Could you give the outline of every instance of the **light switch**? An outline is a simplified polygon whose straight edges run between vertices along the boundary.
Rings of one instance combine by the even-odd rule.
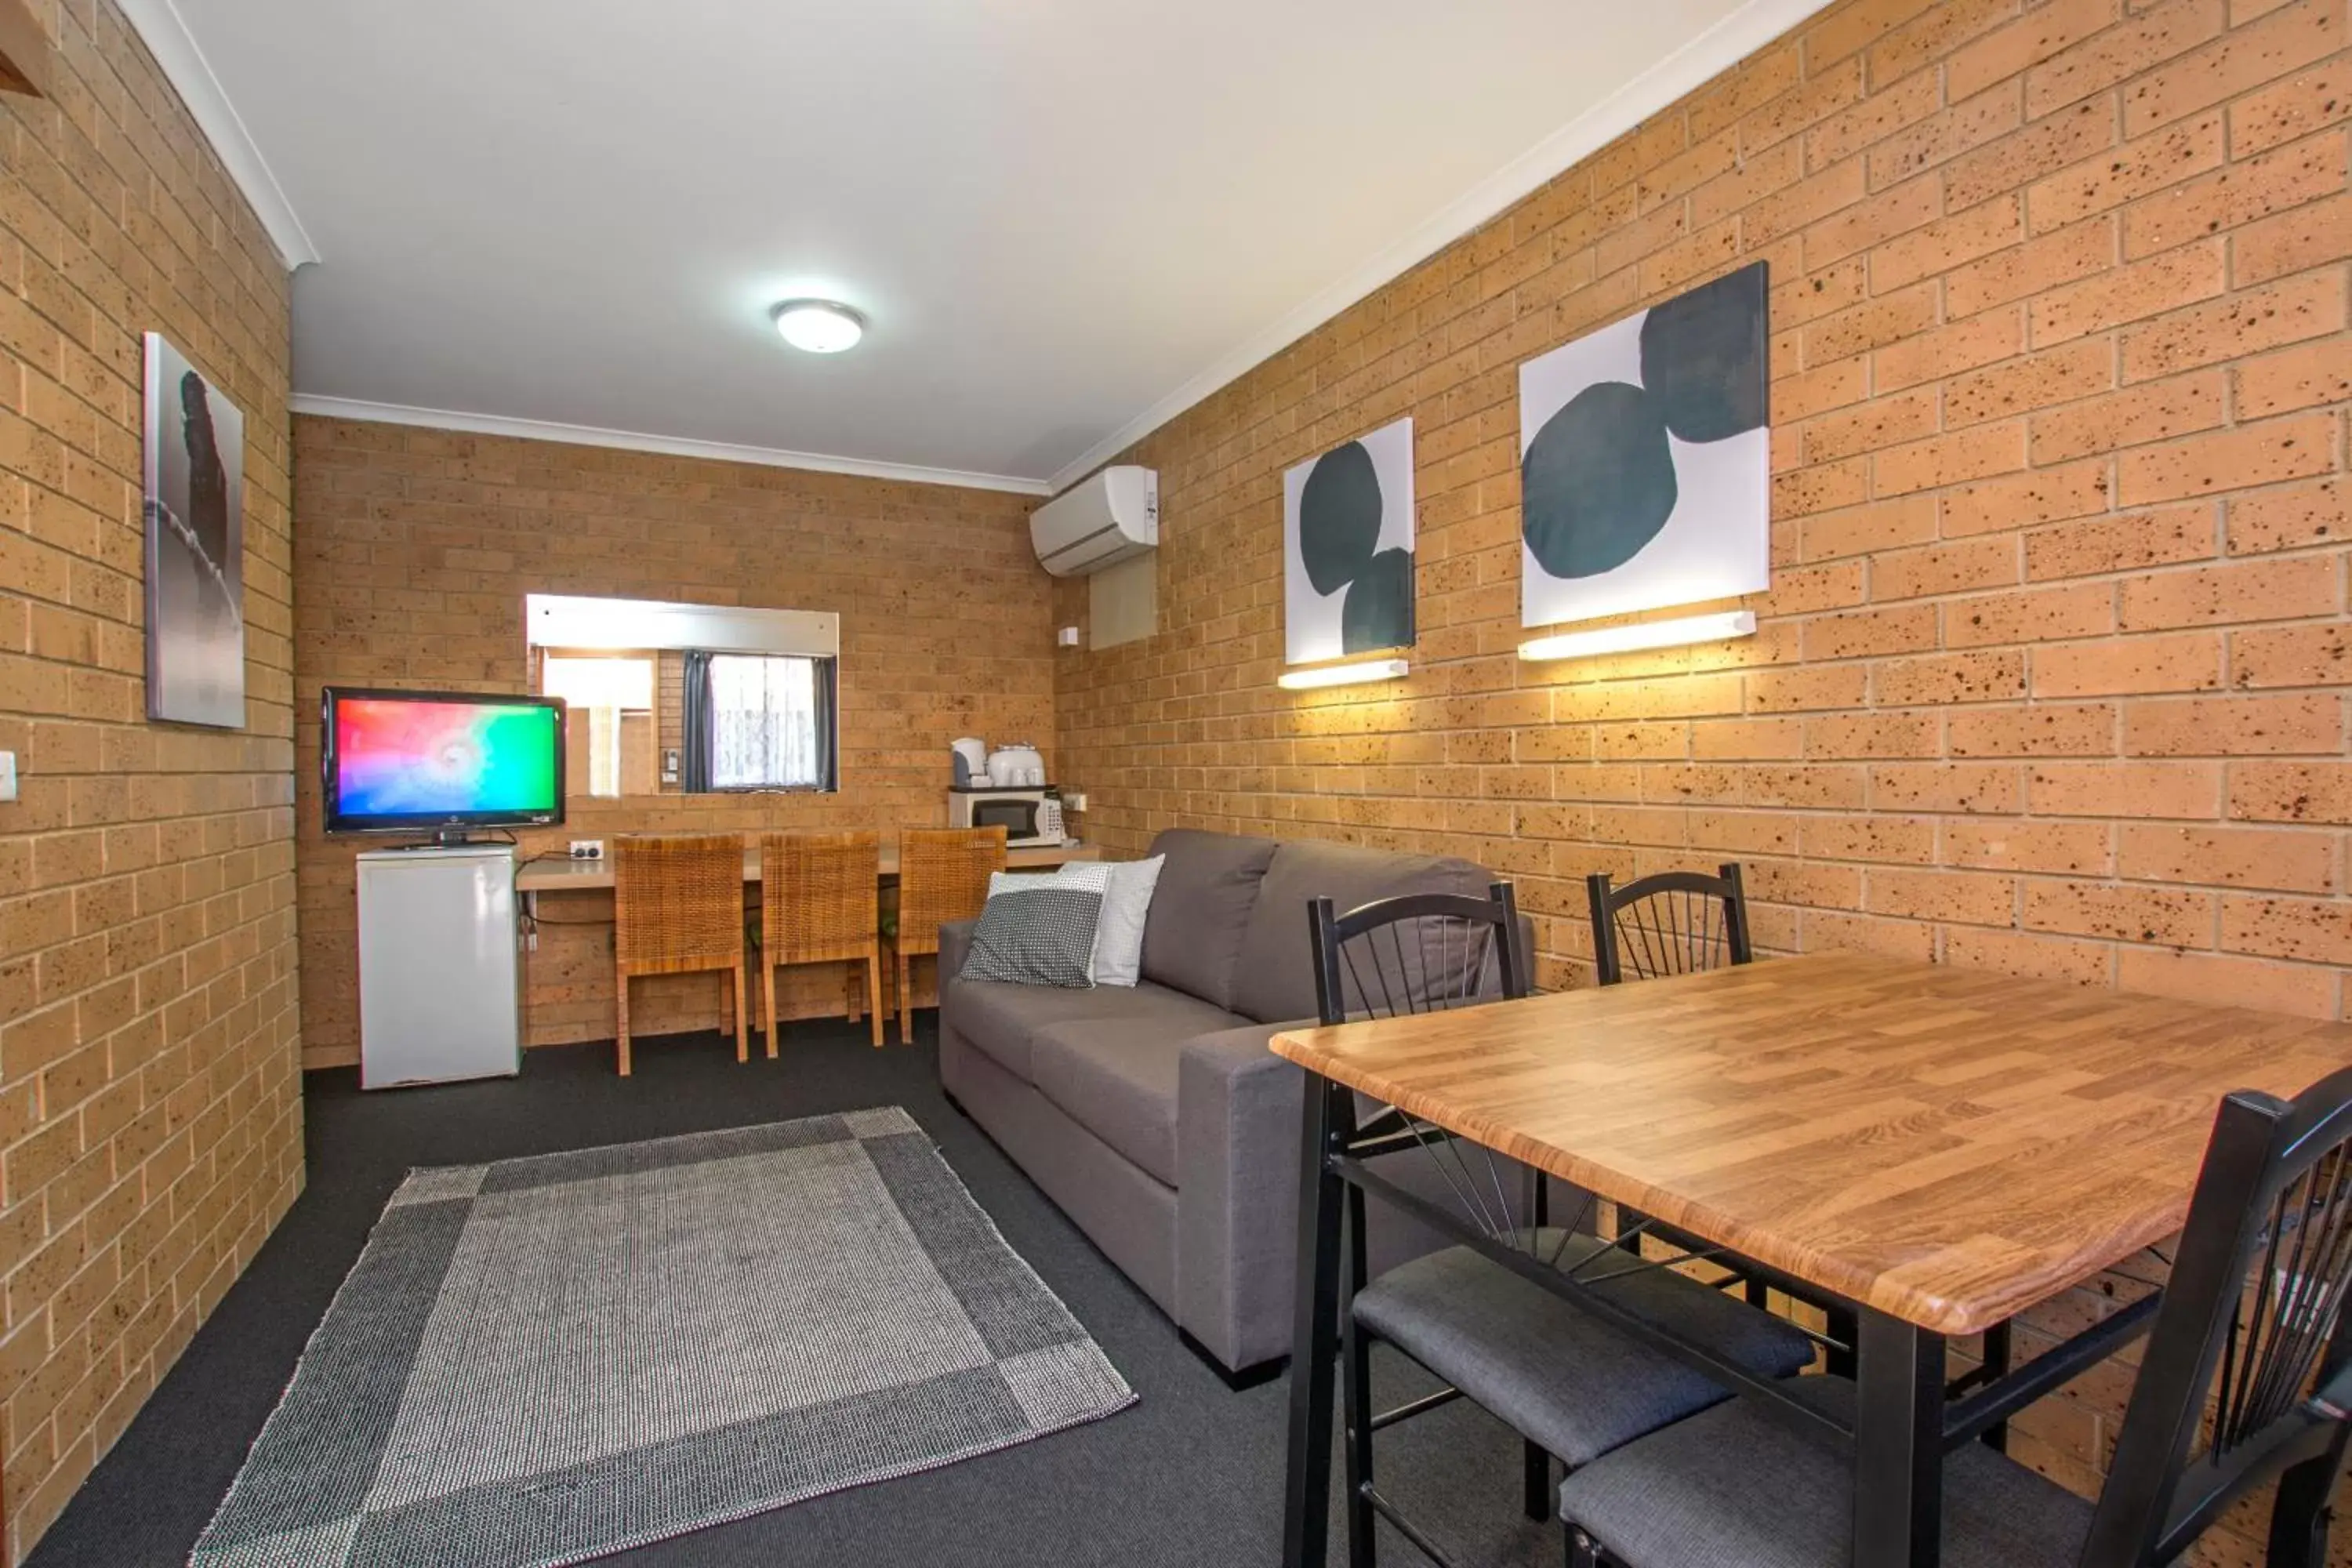
[[[16,802],[18,798],[18,788],[16,753],[12,751],[0,751],[0,803]]]

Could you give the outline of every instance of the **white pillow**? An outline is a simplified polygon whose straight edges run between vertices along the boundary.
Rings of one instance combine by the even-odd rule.
[[[1096,984],[1133,987],[1139,980],[1140,953],[1149,910],[1165,858],[1164,855],[1133,862],[1066,864],[1056,874],[1093,883],[1093,873],[1108,871],[1090,970]]]

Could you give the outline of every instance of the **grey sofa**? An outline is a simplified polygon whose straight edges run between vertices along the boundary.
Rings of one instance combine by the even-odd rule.
[[[1484,895],[1494,878],[1466,859],[1404,856],[1316,841],[1285,842],[1181,829],[1160,834],[1150,853],[1167,856],[1148,919],[1138,986],[1063,990],[959,979],[971,923],[941,929],[939,1069],[947,1092],[1228,1377],[1270,1369],[1288,1351],[1296,1253],[1302,1072],[1268,1051],[1273,1033],[1316,1018],[1307,902],[1328,895],[1339,910],[1411,891]],[[1393,1214],[1370,1227],[1374,1259],[1381,1265],[1426,1249],[1430,1235]]]

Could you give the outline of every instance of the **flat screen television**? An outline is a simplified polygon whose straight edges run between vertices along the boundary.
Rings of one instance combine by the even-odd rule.
[[[468,829],[561,824],[564,816],[564,703],[554,698],[328,688],[323,693],[322,763],[325,831],[331,833],[430,833],[445,839],[461,838]]]

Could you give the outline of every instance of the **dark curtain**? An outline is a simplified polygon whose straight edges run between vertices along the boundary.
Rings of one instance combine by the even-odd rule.
[[[817,659],[814,688],[819,790],[830,792],[839,789],[837,658]]]
[[[710,670],[712,656],[704,650],[688,650],[683,656],[681,792],[704,793],[710,791],[714,739],[714,721]]]

